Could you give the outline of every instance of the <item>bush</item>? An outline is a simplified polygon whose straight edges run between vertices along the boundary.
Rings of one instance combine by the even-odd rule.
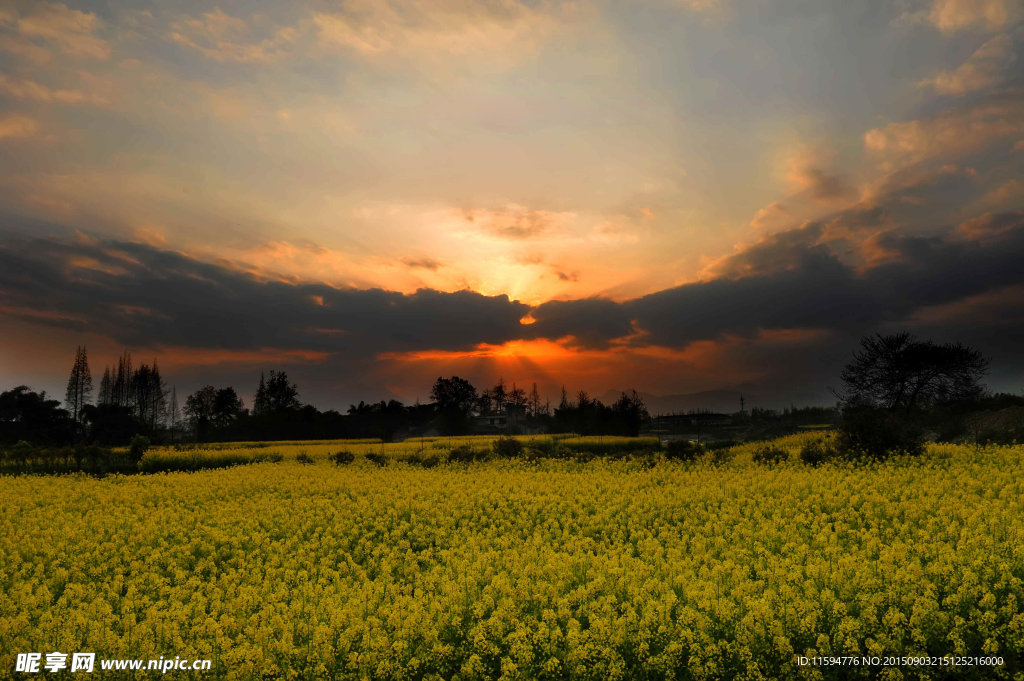
[[[802,447],[799,456],[800,460],[807,465],[816,466],[824,462],[835,459],[839,457],[839,452],[833,440],[830,437],[822,440],[814,440],[807,443]]]
[[[475,449],[467,444],[462,444],[454,447],[450,450],[448,460],[454,462],[467,463],[486,459],[486,451]]]
[[[507,436],[502,436],[492,442],[492,447],[496,456],[503,458],[515,458],[521,456],[524,448],[522,442],[515,437]]]
[[[131,438],[129,449],[129,454],[131,459],[136,462],[140,461],[151,445],[149,438],[142,435],[136,435]]]
[[[531,440],[528,445],[528,457],[532,459],[547,458],[556,458],[559,454],[559,444],[554,438],[539,439]]]
[[[670,460],[681,461],[687,462],[696,460],[703,452],[702,448],[697,444],[688,440],[674,439],[667,442],[665,448],[665,457]]]
[[[314,459],[303,449],[296,457],[296,462],[303,464],[314,464]]]
[[[753,458],[754,463],[774,464],[783,462],[788,460],[790,456],[788,450],[775,446],[766,444],[761,446],[754,451]]]
[[[330,460],[339,465],[345,465],[350,464],[354,461],[355,457],[350,451],[346,450],[345,449],[328,456]]]
[[[735,454],[733,448],[719,448],[710,450],[711,463],[716,466],[725,464],[729,462],[734,458]]]
[[[865,456],[876,459],[884,459],[895,454],[921,455],[924,449],[922,431],[919,426],[890,412],[870,407],[852,407],[845,410],[837,441],[838,449],[850,456]]]
[[[366,459],[379,467],[384,467],[388,465],[388,460],[386,455],[379,453],[366,453]]]
[[[432,468],[436,466],[440,463],[440,458],[435,454],[425,454],[416,453],[406,456],[401,459],[404,462],[410,465],[420,466],[424,468]]]
[[[587,436],[579,438],[562,439],[558,444],[561,453],[567,456],[572,456],[581,461],[589,461],[596,457],[607,457],[616,459],[641,453],[653,453],[661,451],[661,443],[658,437],[633,438],[616,436]]]
[[[1018,443],[1024,442],[1024,407],[1009,407],[994,412],[988,411],[972,415],[965,420],[965,428],[969,430],[977,443],[982,444],[1012,445]]]
[[[11,451],[11,458],[23,465],[26,465],[33,452],[33,447],[29,442],[22,440],[15,444]]]

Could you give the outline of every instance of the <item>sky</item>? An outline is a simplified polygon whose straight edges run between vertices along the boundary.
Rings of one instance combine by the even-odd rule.
[[[78,345],[86,345],[95,377],[125,349],[140,363],[155,361],[181,396],[207,384],[234,386],[249,404],[261,371],[286,370],[307,403],[340,410],[361,399],[426,400],[437,375],[461,375],[482,388],[498,379],[532,384],[556,401],[561,387],[594,395],[628,388],[662,396],[730,388],[756,396],[752,405],[828,404],[842,367],[864,335],[908,331],[939,342],[963,341],[991,356],[990,389],[1024,390],[1024,8],[1021,0],[636,0],[632,2],[517,0],[378,0],[270,2],[0,2],[0,391],[23,383],[61,395]]]

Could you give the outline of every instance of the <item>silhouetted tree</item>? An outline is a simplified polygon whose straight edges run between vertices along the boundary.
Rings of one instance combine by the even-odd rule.
[[[530,417],[536,418],[539,414],[541,409],[540,397],[536,381],[534,382],[528,400]]]
[[[134,406],[131,394],[133,371],[132,361],[130,353],[126,350],[119,359],[116,370],[113,374],[112,379],[111,398],[110,403],[119,406],[134,409]]]
[[[987,372],[989,361],[980,352],[957,343],[940,345],[929,341],[919,341],[909,333],[865,337],[861,341],[861,350],[854,353],[854,359],[844,367],[841,377],[843,388],[833,393],[848,405],[864,405],[880,407],[889,411],[909,414],[915,407],[930,406],[938,403],[979,398],[985,391],[980,381]]]
[[[142,426],[148,431],[152,432],[160,426],[164,415],[167,394],[165,385],[155,359],[152,367],[145,364],[141,365],[133,374],[130,383],[130,401],[129,405]]]
[[[508,397],[506,385],[502,377],[500,377],[498,383],[488,391],[494,411],[502,412]]]
[[[86,346],[79,346],[76,351],[76,358],[68,380],[66,392],[65,403],[73,421],[77,424],[81,423],[82,408],[89,403],[93,389],[93,384],[87,358]]]
[[[508,394],[507,402],[515,406],[519,407],[527,405],[527,398],[525,390],[517,388],[515,383],[513,381],[512,388]]]
[[[109,366],[105,367],[103,375],[101,380],[97,403],[99,405],[111,404],[113,397],[113,383]]]
[[[173,439],[175,436],[177,426],[180,420],[180,416],[179,405],[176,394],[176,387],[172,387],[170,397],[168,408],[168,418],[171,438]]]
[[[624,391],[612,408],[623,425],[627,435],[633,437],[638,436],[642,424],[650,418],[642,398],[633,390],[628,396]]]
[[[23,440],[33,443],[44,444],[69,444],[73,439],[75,424],[68,411],[62,408],[58,400],[47,399],[45,391],[36,394],[27,386],[22,385],[0,394],[0,442],[13,443]]]
[[[213,420],[215,403],[217,391],[213,386],[208,385],[187,397],[183,412],[198,440],[203,441],[209,436],[210,427]]]
[[[270,410],[264,374],[261,372],[259,384],[254,400],[252,412],[254,416],[259,417],[265,416]]]
[[[468,417],[474,405],[478,403],[478,397],[475,389],[468,381],[456,376],[447,379],[442,377],[438,378],[431,390],[431,398],[438,412],[441,428],[447,434],[459,434],[468,430]]]
[[[298,398],[298,391],[297,384],[289,383],[286,372],[271,370],[266,386],[267,411],[279,414],[300,408],[301,404]]]
[[[216,391],[213,401],[211,417],[212,425],[217,428],[224,428],[230,426],[243,414],[244,404],[242,400],[231,386]]]
[[[566,410],[572,407],[571,403],[569,401],[567,392],[564,384],[561,389],[561,397],[559,405],[555,410]]]
[[[437,407],[442,410],[452,409],[469,410],[474,404],[477,398],[476,390],[468,381],[457,376],[449,378],[438,377],[431,391],[431,399]]]

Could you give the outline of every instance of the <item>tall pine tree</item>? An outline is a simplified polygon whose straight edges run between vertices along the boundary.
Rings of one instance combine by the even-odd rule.
[[[79,346],[76,351],[76,358],[68,380],[65,402],[74,422],[81,423],[82,408],[90,401],[93,388],[93,384],[87,358],[86,346]]]

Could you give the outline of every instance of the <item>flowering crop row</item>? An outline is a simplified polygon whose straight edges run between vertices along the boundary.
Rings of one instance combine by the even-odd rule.
[[[956,670],[962,678],[1021,678],[1024,653],[1024,447],[987,448],[933,447],[920,459],[867,464],[756,466],[738,456],[728,465],[645,465],[629,461],[502,461],[432,468],[329,464],[318,451],[312,466],[296,463],[290,446],[283,462],[208,471],[135,476],[0,477],[0,678],[11,677],[17,652],[92,651],[99,657],[153,659],[165,655],[214,660],[209,672],[177,672],[178,678],[503,679],[685,679],[876,678],[879,669],[798,666],[799,656],[999,656],[1003,667]],[[947,678],[951,669],[890,668],[891,678]]]

